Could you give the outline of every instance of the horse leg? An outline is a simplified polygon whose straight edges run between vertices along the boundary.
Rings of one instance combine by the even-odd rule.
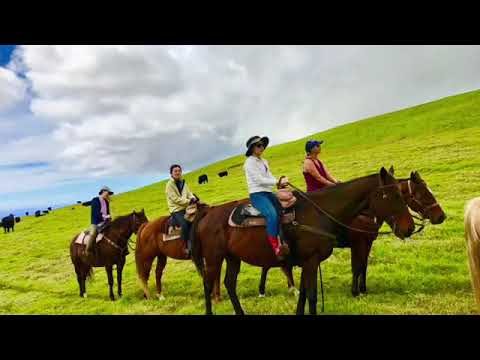
[[[304,270],[302,267],[299,295],[297,306],[296,315],[304,315],[306,299],[306,293],[304,277],[305,277]]]
[[[113,302],[115,299],[113,289],[114,282],[113,275],[113,266],[111,265],[106,265],[105,267],[107,274],[108,279],[109,291],[110,298]]]
[[[360,292],[366,294],[367,292],[366,281],[368,262],[368,258],[370,253],[373,240],[368,240],[367,245],[366,252],[364,262],[361,273],[360,282]]]
[[[221,271],[222,263],[222,259],[216,259],[211,263],[207,262],[204,271],[203,281],[204,285],[204,291],[206,306],[206,315],[213,315],[212,308],[212,293],[214,286],[215,281]]]
[[[293,276],[293,271],[292,273],[293,267],[291,266],[284,266],[286,267],[281,267],[282,272],[284,273],[287,278],[288,288],[289,292],[293,293],[296,295],[298,295],[298,290],[295,288]]]
[[[156,282],[157,296],[159,300],[163,300],[165,299],[163,295],[161,294],[162,288],[162,282],[161,284],[163,271],[166,265],[167,261],[167,257],[164,255],[159,255],[158,257],[157,255],[156,276]]]
[[[136,259],[137,273],[139,277],[142,284],[143,292],[145,300],[150,298],[150,293],[148,289],[148,281],[154,257],[149,257],[145,258],[145,259],[140,256],[136,254]]]
[[[77,280],[79,285],[80,293],[80,297],[82,297],[83,298],[86,291],[85,289],[85,285],[86,275],[82,268],[81,264],[75,263],[74,266],[77,277]]]
[[[317,296],[318,292],[317,283],[317,274],[318,270],[319,260],[313,259],[309,261],[303,266],[306,271],[305,276],[305,284],[306,294],[308,298],[309,304],[309,315],[317,315]]]
[[[352,280],[352,285],[351,292],[353,297],[357,297],[360,293],[359,286],[359,278],[361,274],[363,259],[362,253],[365,252],[361,250],[367,245],[362,237],[357,237],[359,238],[351,240],[351,258]]]
[[[221,300],[221,285],[220,287],[221,281],[221,269],[222,267],[220,266],[216,275],[213,287],[212,296],[213,300],[215,303],[219,303]]]
[[[241,261],[239,259],[229,256],[226,258],[227,264],[226,273],[224,281],[225,287],[226,287],[236,314],[237,315],[244,315],[244,312],[241,306],[238,298],[236,293],[237,277],[240,270]]]
[[[122,258],[118,264],[117,265],[117,278],[118,296],[121,297],[122,297],[122,276],[123,268],[125,264],[125,257],[122,257]]]
[[[261,276],[259,287],[259,297],[265,297],[265,290],[266,280],[269,269],[269,267],[262,267],[262,271]]]

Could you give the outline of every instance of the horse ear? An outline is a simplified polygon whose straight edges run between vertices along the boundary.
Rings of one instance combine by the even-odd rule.
[[[133,214],[136,214],[136,212],[137,211],[133,210]]]
[[[145,212],[143,207],[141,213],[144,214]]]
[[[394,168],[392,164],[389,170],[389,172],[393,177],[394,173]]]
[[[417,179],[417,180],[421,181],[422,179],[419,173],[417,172],[419,171],[415,171],[415,173],[414,173]]]
[[[388,175],[388,173],[386,169],[384,168],[386,167],[382,167],[380,171],[380,175],[382,183],[383,184],[384,184]]]

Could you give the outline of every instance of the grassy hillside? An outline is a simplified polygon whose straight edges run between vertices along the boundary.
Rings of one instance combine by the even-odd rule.
[[[381,166],[395,165],[396,177],[406,177],[413,170],[417,170],[428,183],[449,217],[442,225],[426,227],[425,231],[404,242],[391,236],[379,238],[374,244],[368,270],[368,295],[353,299],[350,294],[350,249],[335,249],[333,254],[322,266],[325,288],[326,312],[332,314],[464,314],[477,313],[471,291],[463,234],[463,209],[466,201],[479,195],[480,173],[480,91],[475,91],[349,124],[307,137],[325,140],[322,157],[333,174],[344,181],[378,171]],[[78,284],[69,258],[68,245],[73,235],[89,224],[89,208],[74,206],[61,209],[41,218],[26,217],[17,225],[15,234],[0,234],[0,314],[204,314],[203,285],[191,262],[169,260],[164,274],[164,300],[142,300],[140,287],[136,276],[133,256],[129,254],[124,275],[124,298],[115,302],[108,301],[107,277],[103,269],[96,269],[95,280],[87,285],[88,299],[78,297]],[[247,190],[242,167],[244,156],[240,155],[188,173],[186,178],[193,191],[209,204],[217,204],[247,196]],[[271,269],[267,285],[267,298],[257,298],[260,269],[243,264],[238,283],[238,295],[247,314],[294,314],[297,299],[287,292],[286,281],[279,269]],[[134,191],[115,196],[112,202],[112,211],[117,215],[144,208],[149,218],[153,219],[167,213],[163,181]],[[304,188],[301,170],[305,138],[266,149],[266,155],[275,176],[287,175],[293,184]],[[222,288],[223,302],[213,307],[216,314],[234,314],[226,290]],[[197,176],[203,173],[209,174],[208,185],[197,185]],[[229,177],[220,178],[215,174],[227,168]],[[298,286],[300,269],[295,269],[295,279]],[[154,284],[151,277],[150,288],[154,293]]]

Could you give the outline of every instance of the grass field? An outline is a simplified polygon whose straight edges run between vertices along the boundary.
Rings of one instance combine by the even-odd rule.
[[[479,195],[480,175],[480,91],[474,91],[338,127],[309,137],[325,140],[322,157],[333,174],[343,181],[379,171],[380,167],[394,165],[397,177],[407,177],[412,170],[417,170],[428,183],[449,218],[443,224],[429,227],[405,242],[388,235],[375,241],[370,259],[367,283],[369,294],[353,299],[350,293],[350,249],[335,249],[333,255],[322,264],[327,314],[478,314],[472,295],[463,234],[463,209],[467,200]],[[94,281],[87,284],[88,299],[79,298],[76,279],[69,256],[69,243],[73,235],[88,226],[90,209],[78,205],[57,210],[41,218],[25,217],[16,226],[16,233],[0,234],[0,314],[204,314],[203,285],[191,262],[168,260],[163,280],[165,300],[143,300],[140,286],[135,272],[134,257],[129,254],[124,274],[124,297],[114,302],[109,301],[106,273],[102,268],[96,269]],[[185,175],[190,186],[206,203],[217,204],[248,196],[242,166],[244,156],[240,155],[197,170]],[[279,269],[272,269],[269,274],[266,298],[258,298],[259,269],[243,263],[238,282],[239,298],[247,314],[293,314],[296,306],[296,297],[287,292],[286,280]],[[144,208],[150,220],[167,213],[164,191],[164,181],[113,197],[112,208],[115,216]],[[275,176],[287,175],[293,184],[304,188],[301,171],[305,139],[268,148],[265,154]],[[234,314],[226,289],[222,287],[223,302],[213,307],[216,314]],[[208,174],[210,182],[206,185],[197,185],[197,176],[203,173]],[[230,176],[219,178],[216,173],[227,168]],[[300,272],[297,267],[294,271],[297,286]],[[150,288],[154,294],[154,283],[151,277]]]

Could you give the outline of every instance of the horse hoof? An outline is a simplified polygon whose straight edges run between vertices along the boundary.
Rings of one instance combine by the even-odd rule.
[[[297,297],[298,295],[299,297],[299,290],[294,287],[290,287],[292,288],[289,288],[289,292],[293,294],[293,295]]]
[[[85,298],[87,298],[87,293],[84,293],[82,297]]]
[[[260,298],[264,298],[265,296],[265,294],[261,294],[260,292],[259,297]]]
[[[162,295],[157,295],[158,300],[161,301],[165,300],[165,297]]]

